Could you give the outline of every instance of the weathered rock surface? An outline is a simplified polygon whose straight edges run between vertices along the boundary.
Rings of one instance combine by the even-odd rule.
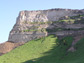
[[[19,15],[17,19],[17,23],[19,24],[23,24],[21,23],[25,21],[32,22],[40,22],[53,21],[58,21],[60,17],[69,16],[74,16],[80,14],[84,13],[83,12],[82,10],[78,10],[64,9],[49,9],[51,10],[46,10],[32,11],[21,11],[19,14]]]
[[[46,33],[45,29],[49,29],[52,28],[50,29],[57,28],[74,28],[72,29],[77,28],[77,29],[80,28],[84,27],[84,25],[76,24],[77,25],[72,24],[71,26],[71,24],[67,25],[68,24],[64,25],[66,24],[60,24],[54,23],[56,24],[52,24],[49,22],[55,22],[62,18],[63,20],[62,16],[63,17],[67,18],[67,16],[75,16],[80,14],[84,14],[84,11],[82,10],[78,10],[64,9],[48,9],[50,10],[45,10],[31,11],[22,11],[20,12],[18,17],[17,18],[16,23],[11,31],[9,35],[9,37],[8,41],[14,42],[18,43],[16,42],[25,42],[38,38],[46,36],[49,34],[51,34],[47,32]],[[63,31],[65,32],[59,31],[61,32],[57,32],[53,34],[59,35],[65,35],[66,33],[67,32],[67,36],[69,34],[72,34],[72,32],[74,33],[74,31],[68,32],[69,31]],[[54,33],[51,33],[52,34]]]

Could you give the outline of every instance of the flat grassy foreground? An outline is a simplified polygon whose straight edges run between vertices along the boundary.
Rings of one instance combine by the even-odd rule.
[[[1,56],[0,57],[0,63],[84,63],[84,38],[81,39],[75,46],[76,49],[78,49],[74,52],[67,52],[68,48],[70,47],[73,40],[73,37],[66,37],[61,40],[58,40],[58,38],[53,36],[54,35],[50,35],[50,36],[35,40],[29,41],[31,42],[26,43],[23,45],[15,49],[8,53]],[[65,43],[67,44],[64,44]]]

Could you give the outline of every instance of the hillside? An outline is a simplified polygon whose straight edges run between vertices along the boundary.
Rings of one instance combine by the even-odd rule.
[[[7,42],[0,44],[0,63],[84,63],[84,49],[83,51],[84,45],[84,10],[80,10],[64,9],[48,9],[50,10],[46,10],[30,11],[21,11],[18,16],[15,24],[13,28],[10,32],[9,37]]]
[[[68,50],[71,45],[73,41],[73,37],[70,36],[66,37],[62,38],[64,39],[58,40],[58,38],[52,35],[49,35],[51,36],[41,38],[39,39],[34,40],[30,41],[27,43],[26,43],[23,45],[15,49],[8,53],[1,56],[0,57],[0,63],[84,63],[84,49],[83,51],[84,45],[84,38],[81,38],[81,40],[79,40],[77,44],[73,46],[76,48],[76,51],[72,52],[68,52]]]

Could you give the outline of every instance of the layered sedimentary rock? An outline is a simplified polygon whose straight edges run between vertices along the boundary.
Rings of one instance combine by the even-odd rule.
[[[70,28],[80,28],[84,27],[84,25],[79,25],[81,24],[73,25],[75,24],[71,25],[72,24],[66,25],[68,24],[64,25],[66,24],[61,24],[57,23],[53,24],[50,22],[56,22],[60,20],[60,19],[64,19],[68,17],[69,15],[69,17],[72,16],[76,16],[80,14],[80,15],[83,14],[84,14],[84,11],[82,10],[78,10],[64,9],[48,9],[50,10],[45,10],[31,11],[22,11],[20,12],[18,17],[17,18],[16,23],[11,31],[9,35],[9,37],[8,41],[15,42],[26,42],[34,39],[43,37],[48,35],[49,34],[54,34],[52,33],[45,31],[45,29],[61,28],[67,28],[65,29]],[[57,33],[57,31],[55,34],[60,35],[61,33],[62,32]],[[68,33],[70,34],[72,32],[69,31]],[[63,32],[65,33],[67,31]],[[64,35],[66,34],[62,34]]]

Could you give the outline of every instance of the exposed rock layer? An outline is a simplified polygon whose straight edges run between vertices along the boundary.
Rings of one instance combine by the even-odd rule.
[[[9,37],[8,41],[15,42],[25,42],[38,38],[46,36],[49,34],[55,34],[59,36],[61,36],[59,35],[63,36],[67,34],[68,35],[72,34],[73,35],[75,31],[68,31],[70,32],[66,31],[60,31],[53,33],[46,32],[45,29],[49,29],[60,28],[67,28],[65,29],[70,28],[77,29],[75,28],[79,29],[77,28],[83,28],[84,26],[84,25],[76,24],[77,25],[71,24],[67,25],[69,24],[60,24],[58,23],[52,24],[49,22],[55,22],[61,19],[63,19],[63,17],[67,18],[67,16],[76,16],[80,14],[84,14],[84,11],[82,10],[78,10],[64,9],[49,9],[51,10],[46,10],[32,11],[22,11],[20,12],[18,17],[17,18],[16,24],[14,26],[9,35]],[[81,31],[76,31],[79,32]]]

